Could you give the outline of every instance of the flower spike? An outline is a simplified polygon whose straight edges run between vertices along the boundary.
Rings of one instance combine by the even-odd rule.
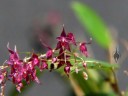
[[[82,67],[86,69],[87,67],[87,62],[83,60],[80,56],[79,52],[77,52],[78,50],[87,57],[88,55],[87,47],[86,45],[91,43],[92,39],[91,37],[89,42],[81,42],[83,43],[76,42],[76,40],[74,34],[70,32],[68,33],[65,32],[64,25],[61,34],[55,39],[57,39],[57,43],[55,48],[52,48],[40,39],[41,44],[47,48],[48,50],[44,53],[46,54],[36,54],[33,50],[32,55],[28,56],[24,57],[26,58],[21,59],[18,53],[16,46],[15,46],[13,50],[9,47],[9,43],[7,44],[7,48],[9,52],[9,58],[6,62],[6,63],[1,66],[0,67],[0,85],[4,85],[6,82],[6,80],[10,80],[13,84],[15,84],[17,91],[21,92],[21,91],[24,86],[24,82],[25,82],[30,85],[31,81],[35,81],[36,83],[40,84],[40,82],[37,76],[37,70],[39,69],[40,73],[41,72],[45,70],[49,70],[50,72],[53,70],[57,70],[60,68],[62,68],[66,75],[69,77],[69,76],[71,72],[76,72],[77,74],[80,70],[81,71]],[[88,78],[88,76],[86,72],[83,72],[83,76],[86,81]],[[81,64],[80,66],[78,65]]]

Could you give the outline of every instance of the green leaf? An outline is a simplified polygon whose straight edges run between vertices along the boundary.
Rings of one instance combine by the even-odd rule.
[[[83,91],[86,96],[117,96],[112,89],[108,81],[107,83],[105,82],[105,78],[100,74],[99,73],[99,72],[93,69],[88,69],[90,70],[86,70],[86,72],[88,75],[88,80],[85,80],[83,77],[82,72],[81,70],[78,74],[74,73],[72,74],[73,78],[76,82],[78,85]],[[97,80],[93,79],[95,78],[99,79]],[[106,83],[105,85],[106,86],[102,86],[105,84],[103,83]],[[94,71],[92,72],[90,74],[90,71]],[[106,89],[105,91],[102,89]],[[98,76],[96,75],[97,73],[98,75]]]
[[[115,68],[118,68],[118,65],[116,64],[112,64],[105,62],[89,58],[82,57],[81,58],[77,58],[77,61],[80,61],[81,59],[82,58],[87,64],[87,68],[85,68],[87,69],[83,68],[83,64],[80,64],[79,62],[79,67],[81,68],[81,72],[80,70],[78,74],[77,74],[73,71],[75,71],[75,68],[72,68],[73,72],[72,70],[73,74],[72,75],[74,79],[77,83],[78,85],[83,91],[87,96],[92,96],[94,94],[97,96],[116,96],[111,87],[109,82],[107,82],[106,84],[105,79],[108,78],[108,74],[106,73],[111,72],[112,67],[113,68],[117,69]],[[83,71],[87,71],[86,72],[88,75],[88,80],[85,80],[83,77],[82,73]],[[106,70],[102,72],[101,72],[101,69],[103,70]],[[100,70],[98,70],[96,69],[100,69]],[[104,88],[105,90],[105,91],[103,90]],[[73,61],[72,63],[74,63]],[[104,86],[105,84],[105,88]]]
[[[90,68],[93,69],[105,69],[116,68],[114,69],[118,68],[118,65],[116,64],[112,64],[105,62],[97,60],[92,59],[88,59],[84,61],[88,62],[87,63],[87,68],[90,69]]]
[[[103,69],[111,71],[108,69],[113,69],[111,68],[116,69],[119,67],[117,64],[111,64],[106,62],[93,59],[89,58],[84,58],[83,56],[83,60],[87,63],[87,69]],[[76,58],[78,62],[79,61],[80,61],[80,63],[78,63],[78,67],[82,70],[86,69],[83,67],[83,64],[81,64],[81,60],[80,58]],[[76,71],[75,70],[76,66],[74,66],[71,68],[72,72]],[[70,61],[72,65],[76,63],[74,61]]]
[[[86,32],[90,32],[89,33],[97,42],[99,44],[103,47],[105,48],[109,48],[108,47],[111,43],[111,39],[112,41],[110,34],[109,35],[108,29],[101,18],[100,18],[96,12],[86,5],[82,3],[77,2],[73,2],[72,1],[71,6],[76,16],[76,18],[77,16],[80,22],[81,22],[84,27],[85,28],[89,31]]]

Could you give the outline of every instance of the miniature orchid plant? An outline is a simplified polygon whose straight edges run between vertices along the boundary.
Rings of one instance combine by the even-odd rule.
[[[24,86],[23,84],[24,80],[27,84],[30,84],[32,80],[33,81],[37,82],[39,84],[40,82],[37,76],[37,70],[39,69],[41,73],[44,70],[48,70],[51,72],[52,70],[56,70],[60,68],[63,68],[63,70],[68,77],[70,78],[70,73],[73,72],[79,73],[81,66],[84,68],[86,68],[86,61],[81,57],[80,57],[79,53],[83,54],[85,57],[89,57],[88,56],[87,46],[86,45],[91,43],[91,38],[89,42],[77,42],[73,33],[68,33],[66,34],[64,27],[60,36],[56,38],[57,40],[56,48],[52,48],[46,44],[42,41],[40,42],[49,50],[45,53],[40,55],[33,52],[32,52],[31,56],[27,56],[23,59],[20,58],[17,50],[16,45],[14,49],[15,50],[10,49],[9,45],[8,43],[7,48],[9,52],[9,59],[5,61],[5,63],[1,66],[0,67],[0,78],[1,92],[0,96],[4,96],[4,88],[7,80],[11,81],[14,85],[15,83],[16,89],[20,92],[21,92],[21,88]],[[84,73],[83,71],[83,79],[84,77],[86,81],[88,77],[88,76],[85,71]]]

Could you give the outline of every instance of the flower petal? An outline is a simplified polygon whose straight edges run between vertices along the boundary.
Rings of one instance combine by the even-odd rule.
[[[69,77],[70,70],[70,66],[65,66],[64,70],[68,77]]]
[[[47,59],[52,58],[53,52],[52,50],[48,50],[46,53],[46,57]]]
[[[63,26],[62,34],[61,32],[61,37],[66,37],[66,35],[64,27]]]
[[[67,40],[68,38],[70,42],[71,41],[75,46],[76,44],[75,38],[73,34],[73,33],[68,33],[67,36]]]
[[[86,44],[84,41],[82,44],[81,42],[79,48],[82,53],[87,57],[88,56]]]

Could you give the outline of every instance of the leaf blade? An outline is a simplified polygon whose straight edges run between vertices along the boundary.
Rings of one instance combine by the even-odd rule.
[[[73,2],[72,1],[71,6],[76,16],[84,27],[85,28],[89,31],[86,32],[90,32],[89,33],[97,42],[98,43],[103,47],[105,48],[109,48],[108,47],[111,43],[112,40],[110,34],[109,35],[108,29],[103,21],[98,15],[96,12],[86,5],[83,4],[78,2]]]

